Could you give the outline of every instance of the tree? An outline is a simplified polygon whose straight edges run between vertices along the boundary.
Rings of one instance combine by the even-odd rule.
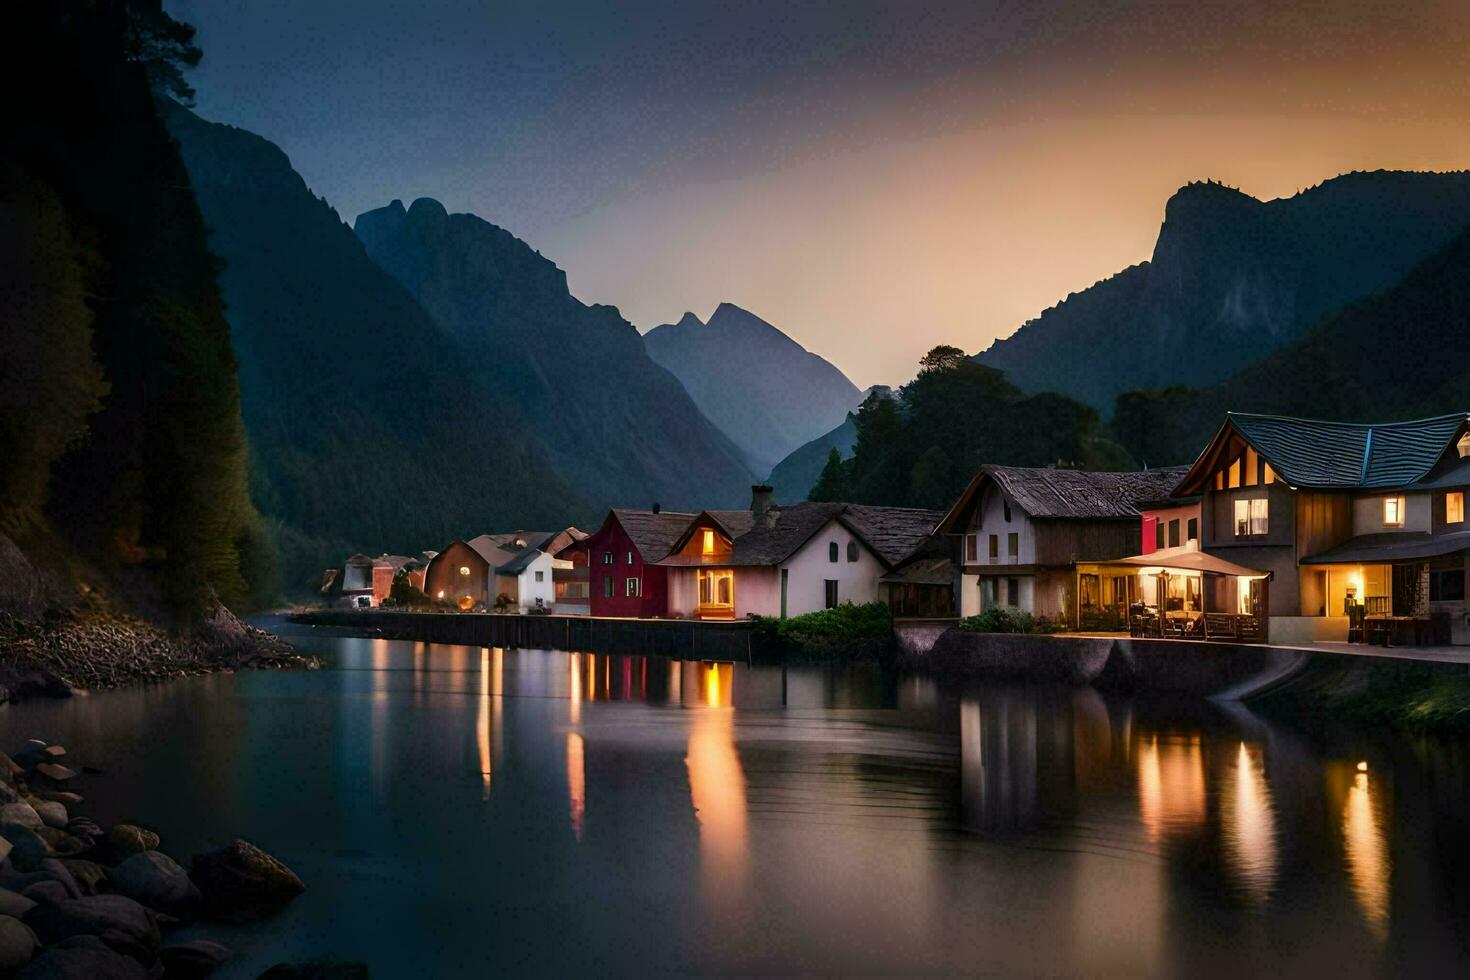
[[[843,460],[837,447],[831,447],[827,461],[816,483],[809,494],[808,499],[812,501],[845,501],[849,499],[850,493],[848,466]]]
[[[950,371],[959,368],[969,360],[968,356],[962,349],[949,345],[937,345],[929,350],[920,360],[921,373]]]
[[[193,106],[195,91],[184,79],[183,72],[198,66],[203,53],[193,42],[196,30],[192,25],[175,20],[162,10],[162,0],[126,0],[125,57],[144,66],[150,86],[155,94],[173,99],[185,105]]]

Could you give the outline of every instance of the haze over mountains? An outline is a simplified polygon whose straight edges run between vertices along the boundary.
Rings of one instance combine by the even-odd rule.
[[[768,322],[729,302],[720,304],[706,323],[688,312],[675,324],[662,324],[643,336],[649,355],[677,377],[704,413],[734,440],[755,473],[764,476],[787,454],[838,425],[859,403],[863,395],[842,372],[820,356],[810,352]]]
[[[1109,415],[1116,395],[1128,390],[1174,384],[1205,385],[1218,382],[1292,340],[1345,305],[1393,286],[1417,263],[1441,249],[1470,222],[1470,173],[1346,173],[1286,199],[1263,202],[1216,183],[1191,183],[1170,198],[1152,258],[1070,296],[977,356],[982,363],[1004,370],[1011,381],[1026,391],[1058,391],[1087,402]]]

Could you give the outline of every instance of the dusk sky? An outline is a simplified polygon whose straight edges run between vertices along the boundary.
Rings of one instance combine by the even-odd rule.
[[[1148,256],[1169,194],[1188,179],[1216,178],[1262,198],[1284,196],[1346,170],[1379,168],[1460,169],[1470,166],[1470,3],[1165,3],[540,3],[257,0],[234,4],[173,0],[170,12],[197,25],[205,62],[193,75],[201,115],[255,131],[281,145],[311,186],[348,219],[395,198],[432,197],[506,227],[560,264],[580,300],[615,304],[642,329],[730,301],[757,312],[865,385],[906,381],[924,349],[945,341],[976,352],[1065,296]]]

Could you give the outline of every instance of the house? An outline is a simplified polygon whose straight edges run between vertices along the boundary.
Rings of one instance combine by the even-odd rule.
[[[422,583],[423,563],[416,557],[383,554],[374,559],[358,552],[348,558],[340,570],[332,569],[324,574],[321,592],[337,601],[356,607],[377,607],[390,595],[393,580],[399,572],[406,572],[417,585]]]
[[[667,569],[655,563],[665,557],[696,515],[691,513],[662,511],[656,504],[652,510],[612,509],[600,528],[581,542],[580,547],[586,554],[590,589],[589,608],[591,615],[602,617],[662,617],[668,614],[667,591]]]
[[[792,617],[846,603],[868,603],[880,599],[880,579],[915,551],[928,538],[939,513],[920,509],[809,502],[786,506],[775,505],[770,486],[758,485],[752,489],[752,504],[749,510],[714,510],[695,515],[657,563],[667,573],[667,615],[703,619],[736,619],[753,615]]]
[[[562,548],[553,553],[559,561],[553,572],[553,611],[560,615],[577,615],[586,616],[591,614],[590,597],[590,583],[587,549],[583,543],[588,535],[578,530],[575,537]]]
[[[506,604],[521,612],[550,609],[554,602],[554,575],[557,568],[570,567],[569,563],[555,557],[555,553],[566,548],[582,534],[577,528],[567,528],[560,531],[519,531],[483,535],[449,544],[431,559],[425,571],[424,591],[437,600],[451,603],[465,611],[497,607],[503,595]]]
[[[984,465],[935,529],[958,543],[958,615],[969,616],[991,608],[1005,608],[1053,619],[1072,619],[1077,607],[1076,563],[1124,558],[1139,551],[1141,504],[1169,496],[1187,468],[1179,467],[1126,473]]]
[[[1413,421],[1375,424],[1348,423],[1231,413],[1174,490],[1175,496],[1201,496],[1201,548],[1209,554],[1261,572],[1273,643],[1309,640],[1374,640],[1397,643],[1470,643],[1465,591],[1470,528],[1465,519],[1466,492],[1470,490],[1470,414],[1458,413]]]

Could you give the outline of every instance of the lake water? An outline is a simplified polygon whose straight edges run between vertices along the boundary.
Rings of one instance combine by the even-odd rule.
[[[305,879],[309,890],[276,919],[259,927],[199,929],[236,947],[239,955],[222,976],[253,977],[275,961],[329,956],[366,960],[378,978],[482,975],[854,972],[1034,975],[1443,974],[1463,971],[1470,948],[1470,744],[1365,730],[1305,733],[1202,701],[1145,702],[1105,698],[1094,691],[963,687],[863,668],[755,668],[646,658],[454,647],[316,635],[298,642],[332,659],[322,672],[221,675],[0,710],[0,731],[12,746],[32,735],[64,743],[103,774],[84,777],[85,811],[107,821],[130,818],[160,830],[166,850],[180,859],[238,832],[279,855]]]

